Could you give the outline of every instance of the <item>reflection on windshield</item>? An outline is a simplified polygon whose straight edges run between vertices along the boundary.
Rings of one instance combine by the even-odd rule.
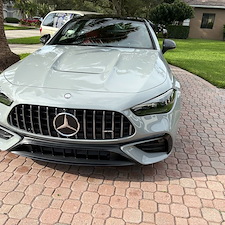
[[[65,45],[84,45],[103,46],[118,47],[141,48],[152,48],[152,44],[147,28],[143,22],[126,20],[110,19],[105,18],[101,19],[97,19],[81,20],[76,21],[72,21],[67,24],[65,28],[58,33],[50,44]]]

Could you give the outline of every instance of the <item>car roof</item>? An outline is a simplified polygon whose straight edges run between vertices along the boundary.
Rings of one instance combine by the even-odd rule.
[[[81,15],[92,14],[99,14],[99,13],[87,11],[83,11],[69,10],[57,10],[55,11],[48,12],[50,13],[48,14],[53,13],[72,13]]]
[[[73,20],[82,19],[80,20],[85,19],[101,19],[105,18],[109,19],[130,20],[137,21],[146,22],[147,20],[143,18],[135,17],[126,17],[114,15],[106,14],[87,14],[78,18],[74,18]]]

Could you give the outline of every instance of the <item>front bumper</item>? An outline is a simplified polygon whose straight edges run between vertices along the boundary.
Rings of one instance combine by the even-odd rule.
[[[81,140],[77,139],[73,140],[34,134],[21,130],[9,125],[7,118],[11,110],[6,111],[6,106],[0,106],[0,115],[2,115],[4,123],[0,123],[0,149],[3,151],[8,151],[23,156],[32,158],[36,160],[46,161],[50,162],[75,165],[92,165],[109,166],[141,164],[146,165],[152,164],[163,160],[168,157],[172,150],[178,126],[178,122],[180,115],[180,92],[178,92],[173,109],[168,113],[141,117],[135,116],[130,110],[120,111],[133,125],[135,129],[135,133],[128,137],[109,140]]]
[[[16,154],[38,160],[51,162],[64,164],[79,165],[90,165],[113,166],[122,165],[120,166],[131,165],[137,163],[145,165],[154,163],[162,160],[168,157],[172,149],[172,139],[170,135],[164,135],[160,137],[153,137],[147,140],[139,140],[138,142],[119,144],[70,144],[72,143],[50,141],[25,137],[20,140],[19,143],[14,146],[10,149],[11,152]]]

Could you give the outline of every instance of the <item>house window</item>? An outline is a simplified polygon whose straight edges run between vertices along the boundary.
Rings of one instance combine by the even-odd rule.
[[[201,28],[212,29],[214,24],[215,18],[215,14],[203,13],[202,19]]]

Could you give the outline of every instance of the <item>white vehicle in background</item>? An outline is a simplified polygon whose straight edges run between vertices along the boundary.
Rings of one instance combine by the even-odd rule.
[[[72,19],[77,17],[82,16],[89,14],[100,14],[95,12],[81,11],[63,10],[59,10],[57,11],[53,11],[48,13],[43,20],[41,24],[40,29],[41,36],[46,34],[50,34],[52,36],[67,22]]]

